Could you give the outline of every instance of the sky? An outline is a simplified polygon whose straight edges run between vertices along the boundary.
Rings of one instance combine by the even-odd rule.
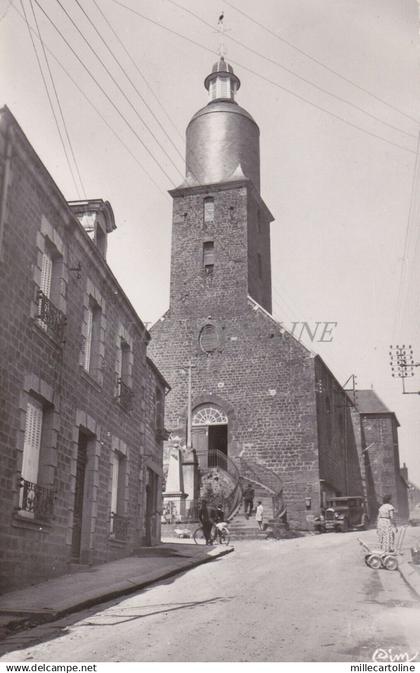
[[[144,322],[153,323],[168,307],[172,200],[167,191],[183,182],[185,129],[191,116],[208,102],[203,82],[215,60],[219,44],[217,17],[224,11],[226,57],[243,83],[236,99],[256,119],[261,131],[261,194],[275,218],[272,227],[273,314],[289,328],[296,322],[337,322],[330,343],[304,342],[320,354],[342,384],[354,373],[359,388],[373,388],[399,419],[400,458],[408,464],[410,478],[420,486],[420,396],[402,394],[401,381],[390,376],[389,345],[412,344],[415,362],[420,362],[420,280],[419,207],[420,169],[416,150],[420,126],[419,53],[420,44],[417,0],[228,0],[78,0],[32,0],[72,147],[65,141],[74,179],[66,161],[22,11],[21,0],[0,0],[0,104],[7,104],[68,201],[80,198],[104,198],[113,206],[117,227],[109,239],[108,262]],[[420,366],[407,384],[408,391],[420,391]],[[54,94],[36,34],[34,38],[50,90]],[[22,0],[30,25],[35,26],[30,0]],[[83,185],[79,182],[73,152]],[[60,37],[47,15],[62,33]]]

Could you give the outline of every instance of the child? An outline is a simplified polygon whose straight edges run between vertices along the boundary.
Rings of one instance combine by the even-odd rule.
[[[263,527],[263,506],[261,501],[258,501],[257,507],[256,509],[256,513],[255,517],[259,527],[262,531]]]

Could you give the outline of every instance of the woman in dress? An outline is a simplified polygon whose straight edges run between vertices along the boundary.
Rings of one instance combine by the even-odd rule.
[[[394,550],[395,529],[395,511],[393,506],[391,503],[391,495],[386,495],[383,499],[383,504],[379,507],[377,525],[377,532],[381,549],[384,552],[390,552]]]

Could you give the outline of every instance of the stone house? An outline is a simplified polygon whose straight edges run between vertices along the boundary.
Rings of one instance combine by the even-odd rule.
[[[369,516],[371,520],[375,519],[378,507],[382,502],[383,496],[390,494],[400,521],[407,521],[409,509],[408,496],[409,485],[406,466],[400,467],[398,432],[399,423],[395,413],[389,410],[374,390],[355,390],[355,411],[358,417],[356,423],[360,424],[361,450],[361,456]]]
[[[115,227],[113,211],[109,203],[100,199],[67,203],[9,110],[4,107],[0,113],[0,378],[0,585],[3,590],[66,572],[72,563],[99,563],[130,555],[140,544],[154,544],[160,540],[160,526],[164,404],[167,383],[146,354],[150,336],[106,262],[107,237]]]

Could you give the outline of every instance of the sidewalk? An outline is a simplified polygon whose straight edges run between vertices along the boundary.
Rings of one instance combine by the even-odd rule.
[[[217,546],[209,547],[178,541],[164,543],[153,547],[144,547],[136,555],[101,565],[84,567],[79,571],[52,579],[38,584],[4,594],[0,596],[0,639],[15,629],[54,620],[59,617],[131,592],[137,591],[159,580],[163,580],[234,551],[232,547]]]
[[[404,580],[417,595],[420,599],[420,565],[413,564],[411,558],[411,547],[420,546],[420,527],[414,527],[408,526],[403,546],[403,556],[399,557],[399,571]]]

